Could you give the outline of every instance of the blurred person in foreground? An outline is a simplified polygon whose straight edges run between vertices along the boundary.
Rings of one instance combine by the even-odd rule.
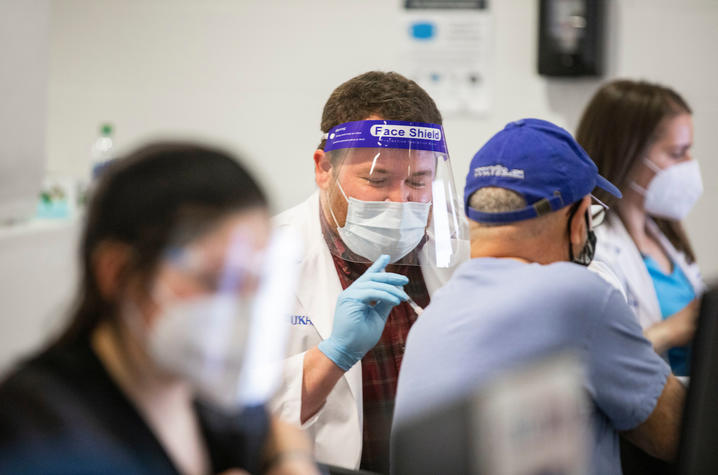
[[[316,473],[308,439],[298,430],[272,419],[261,404],[242,406],[241,379],[252,319],[250,315],[264,281],[263,262],[270,251],[270,220],[265,196],[257,184],[236,160],[218,150],[190,144],[158,144],[147,146],[112,164],[103,174],[93,195],[84,227],[81,251],[82,277],[77,307],[69,324],[56,341],[35,356],[21,363],[0,385],[0,466],[5,473],[275,473]]]
[[[618,203],[610,196],[603,196],[611,209],[607,214],[607,223],[597,231],[598,241],[596,259],[606,263],[618,277],[647,339],[653,344],[654,349],[668,361],[677,376],[689,376],[690,344],[695,330],[699,299],[705,288],[695,256],[682,222],[702,193],[702,181],[697,161],[692,157],[693,127],[690,107],[678,93],[666,87],[645,82],[618,80],[607,84],[597,91],[584,111],[577,130],[576,139],[593,159],[601,173],[621,190],[623,197]]]
[[[457,269],[449,283],[436,293],[430,305],[410,332],[398,386],[394,426],[395,430],[434,408],[470,394],[496,374],[556,350],[573,349],[585,367],[584,387],[592,403],[590,419],[593,444],[590,471],[597,474],[621,474],[617,434],[621,432],[657,457],[669,459],[675,456],[684,388],[671,373],[666,363],[652,350],[619,290],[586,268],[592,259],[595,242],[592,223],[599,220],[603,206],[590,204],[595,186],[620,198],[620,191],[598,174],[595,165],[568,132],[548,122],[533,118],[510,123],[492,138],[473,156],[465,187],[465,209],[470,221],[472,259]]]
[[[401,365],[407,333],[437,288],[444,284],[458,264],[468,257],[468,230],[455,189],[440,112],[429,95],[413,81],[393,72],[371,71],[349,79],[334,90],[324,106],[321,123],[322,139],[313,155],[317,190],[307,200],[275,217],[278,227],[292,233],[303,245],[295,307],[289,322],[289,349],[283,383],[271,407],[283,420],[302,425],[314,442],[314,453],[319,462],[386,473],[389,468],[389,440],[397,379]]]

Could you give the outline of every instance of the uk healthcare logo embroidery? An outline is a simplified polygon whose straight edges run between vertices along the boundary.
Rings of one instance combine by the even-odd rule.
[[[290,320],[290,324],[293,325],[313,325],[313,323],[309,317],[305,315],[293,315]]]
[[[514,169],[510,170],[504,166],[496,164],[498,165],[478,167],[474,169],[474,178],[478,177],[495,176],[513,178],[520,179],[524,179],[524,170],[518,169]]]

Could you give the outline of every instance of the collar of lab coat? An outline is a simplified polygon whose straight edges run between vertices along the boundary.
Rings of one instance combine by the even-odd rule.
[[[705,292],[705,285],[703,281],[697,263],[689,263],[685,254],[677,250],[666,236],[660,230],[655,221],[649,218],[647,224],[648,230],[651,235],[658,240],[660,244],[667,253],[671,260],[679,266],[690,282],[694,289],[696,296],[699,296]]]
[[[319,201],[319,192],[317,189],[311,196],[298,206],[278,216],[275,220],[276,226],[291,226],[299,235],[304,247],[299,263],[300,275],[296,293],[297,299],[306,316],[310,318],[315,329],[323,340],[329,338],[332,332],[336,301],[342,289],[331,255],[322,235],[319,217],[320,208]],[[344,374],[352,394],[358,406],[360,428],[362,423],[362,380],[361,361]]]
[[[597,255],[601,259],[601,253],[605,256],[608,263],[620,274],[629,297],[629,303],[633,300],[633,306],[642,329],[647,327],[661,320],[661,313],[657,295],[652,281],[639,250],[621,220],[616,216],[612,216],[606,223],[597,230],[599,251]],[[688,263],[684,255],[675,248],[659,229],[655,222],[649,218],[647,225],[647,229],[650,235],[656,239],[666,252],[669,258],[681,268],[693,286],[696,295],[700,295],[704,288],[697,265]]]
[[[301,305],[305,309],[313,324],[322,339],[327,339],[331,334],[336,303],[336,299],[341,291],[341,285],[335,270],[331,255],[325,243],[321,230],[319,218],[319,191],[315,191],[301,206],[300,212],[302,216],[297,216],[297,222],[308,224],[299,228],[305,248],[299,263],[301,276],[297,291],[297,297]]]

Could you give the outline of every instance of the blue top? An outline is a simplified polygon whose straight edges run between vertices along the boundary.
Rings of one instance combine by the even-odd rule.
[[[654,259],[644,254],[643,259],[650,276],[651,276],[660,307],[662,318],[665,319],[683,309],[695,299],[695,292],[691,283],[678,264],[673,262],[673,271],[669,274],[665,274]],[[670,364],[676,375],[689,376],[690,352],[690,346],[671,348],[668,353]]]
[[[584,386],[593,403],[590,416],[593,436],[591,468],[597,474],[621,474],[617,431],[629,430],[644,422],[654,409],[670,371],[669,367],[653,350],[620,292],[584,267],[565,262],[548,265],[528,264],[509,259],[480,258],[471,260],[459,267],[449,282],[432,297],[432,301],[410,331],[398,383],[394,420],[395,427],[431,408],[468,394],[501,370],[531,361],[554,350],[571,348],[582,358],[586,376]]]

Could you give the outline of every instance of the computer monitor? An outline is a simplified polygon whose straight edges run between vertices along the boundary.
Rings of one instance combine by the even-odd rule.
[[[718,284],[713,286],[702,296],[697,328],[693,342],[690,378],[683,418],[683,424],[678,459],[678,473],[696,475],[718,473]]]

